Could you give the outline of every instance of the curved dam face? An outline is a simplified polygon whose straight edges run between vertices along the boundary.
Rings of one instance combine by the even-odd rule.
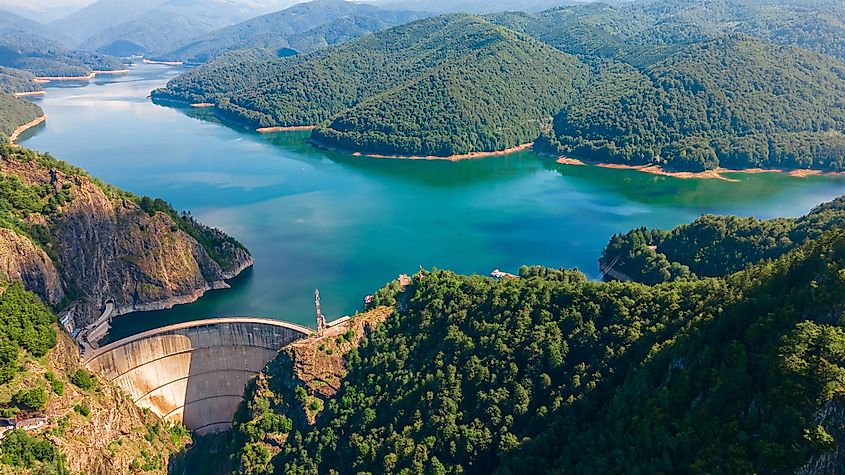
[[[277,320],[254,318],[220,318],[183,323],[161,328],[132,336],[105,346],[86,357],[85,366],[125,390],[137,405],[149,409],[163,418],[183,424],[200,435],[229,429],[247,382],[275,357],[281,348],[311,333],[309,328]]]

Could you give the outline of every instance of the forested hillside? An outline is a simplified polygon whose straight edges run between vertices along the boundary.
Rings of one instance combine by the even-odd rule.
[[[110,473],[119,474],[142,471],[149,473],[166,473],[168,456],[181,451],[191,439],[184,427],[167,423],[137,407],[115,387],[97,378],[81,367],[75,342],[57,328],[55,317],[37,296],[25,290],[20,282],[10,283],[0,276],[0,415],[6,419],[38,421],[41,427],[32,429],[2,427],[0,445],[0,472],[20,474]]]
[[[528,41],[506,30],[483,32],[474,41],[483,39],[483,48],[451,61],[404,84],[361,102],[334,117],[331,122],[316,129],[312,140],[321,145],[366,153],[392,155],[445,156],[504,150],[533,141],[541,131],[544,122],[569,101],[586,82],[588,71],[577,59],[558,52],[540,43]]]
[[[87,76],[93,71],[101,71],[118,70],[124,67],[121,61],[113,57],[99,54],[75,51],[71,51],[53,41],[34,35],[26,33],[8,34],[0,36],[0,66],[28,71],[37,76],[55,76],[72,77]]]
[[[621,63],[600,63],[598,77],[582,95],[556,117],[552,133],[542,147],[557,153],[586,160],[634,164],[658,164],[672,169],[698,171],[719,167],[738,168],[758,167],[845,170],[845,110],[842,99],[845,88],[845,63],[793,46],[778,46],[742,36],[730,36],[693,45],[641,71]]]
[[[68,40],[65,36],[46,26],[10,13],[0,11],[0,92],[27,92],[38,89],[38,85],[22,83],[21,78],[24,74],[20,69],[37,76],[86,76],[94,70],[115,70],[124,67],[121,62],[111,57],[69,50],[60,42]]]
[[[600,263],[608,279],[631,280],[648,284],[698,277],[722,277],[764,260],[775,259],[831,229],[845,227],[845,196],[819,206],[799,219],[784,218],[769,220],[731,216],[706,215],[687,225],[681,225],[669,231],[640,228],[613,237],[603,252]]]
[[[316,0],[295,5],[287,9],[250,19],[241,23],[220,29],[198,38],[192,38],[169,51],[158,49],[154,59],[170,61],[184,61],[190,63],[205,63],[229,51],[258,48],[279,51],[311,52],[322,47],[351,40],[370,32],[378,31],[423,17],[423,13],[404,11],[384,10],[371,5],[355,3],[342,0]]]
[[[841,432],[845,335],[837,325],[845,304],[845,232],[837,228],[823,233],[776,260],[723,278],[680,281],[654,286],[632,283],[595,283],[577,272],[523,267],[519,279],[496,280],[441,271],[419,273],[407,291],[387,287],[377,294],[375,304],[397,304],[397,312],[347,356],[349,371],[336,397],[323,409],[314,426],[295,424],[273,411],[287,405],[269,401],[248,408],[261,419],[243,421],[246,435],[264,441],[236,455],[245,473],[531,473],[680,473],[700,472],[787,473],[806,465],[818,470],[836,466]]]
[[[526,37],[468,15],[452,15],[417,21],[304,57],[274,60],[246,70],[257,73],[259,81],[234,81],[242,89],[231,92],[230,75],[241,76],[242,65],[208,65],[169,83],[167,88],[154,92],[156,99],[178,98],[193,102],[215,102],[221,115],[253,127],[316,125],[338,116],[315,133],[314,139],[326,145],[343,147],[372,153],[410,155],[442,155],[503,149],[533,140],[539,134],[543,122],[556,112],[586,79],[587,69],[576,59]],[[387,113],[383,119],[373,116],[377,109]]]
[[[804,473],[836,473],[841,467],[843,383],[845,337],[840,324],[845,301],[845,232],[836,229],[774,262],[748,269],[724,280],[727,288],[714,319],[694,317],[668,341],[652,343],[648,356],[620,376],[618,385],[602,388],[555,415],[543,432],[511,454],[502,472],[547,473],[550,469],[566,473],[666,473],[670,472],[721,473],[787,473],[806,467]]]
[[[483,19],[464,15],[445,16],[414,22],[310,55],[278,58],[281,45],[243,40],[241,27],[228,29],[227,49],[239,44],[273,47],[269,52],[233,52],[178,78],[154,94],[154,99],[215,104],[220,117],[253,128],[318,126],[312,137],[315,144],[373,155],[452,155],[499,150],[535,140],[538,150],[588,161],[660,166],[677,171],[701,171],[722,167],[845,170],[845,120],[842,99],[845,88],[845,63],[840,53],[845,7],[829,0],[810,7],[801,2],[714,0],[690,3],[674,0],[613,5],[595,4],[560,7],[539,13],[494,13]],[[254,20],[257,33],[267,27],[264,23],[285,12]],[[547,46],[579,57],[562,55]],[[541,40],[533,42],[517,31]]]
[[[24,93],[29,92],[43,91],[42,87],[33,81],[35,77],[31,72],[20,70],[0,66],[0,94]]]
[[[145,55],[154,51],[167,51],[187,39],[203,35],[220,26],[205,19],[192,16],[186,16],[176,12],[164,10],[150,12],[137,19],[111,26],[80,43],[79,48],[83,50],[122,57],[134,55]]]
[[[0,93],[0,140],[4,145],[7,141],[9,136],[20,126],[26,124],[43,115],[43,112],[39,106],[29,101],[23,100],[7,94]]]
[[[516,12],[512,9],[489,15],[490,20],[516,30],[532,35],[564,51],[574,54],[587,54],[620,60],[640,66],[646,66],[666,57],[684,46],[725,35],[740,33],[781,44],[798,46],[845,59],[845,5],[835,0],[786,0],[774,2],[769,0],[704,0],[693,2],[678,0],[660,0],[651,2],[605,3],[566,6],[537,13]]]
[[[171,38],[188,39],[200,28],[203,33],[290,5],[289,0],[97,0],[67,16],[51,23],[49,27],[63,33],[72,40],[68,46],[75,47],[94,37],[102,39],[108,37],[111,41],[126,40],[155,40],[155,34]],[[178,27],[189,27],[179,32]],[[144,36],[131,36],[134,34],[141,34]]]

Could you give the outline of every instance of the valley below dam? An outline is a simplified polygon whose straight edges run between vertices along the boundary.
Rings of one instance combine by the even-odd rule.
[[[314,327],[314,288],[320,288],[324,313],[330,320],[360,310],[364,296],[400,274],[423,268],[448,268],[460,273],[488,274],[495,268],[514,273],[522,264],[581,269],[591,278],[599,278],[598,258],[611,235],[642,226],[668,229],[709,212],[766,218],[802,215],[818,204],[845,193],[845,177],[814,176],[798,178],[779,173],[731,174],[735,182],[711,179],[680,179],[632,171],[560,164],[527,150],[503,156],[453,162],[367,158],[317,149],[307,143],[308,131],[262,134],[221,124],[209,109],[156,106],[147,98],[150,92],[181,72],[182,68],[139,63],[126,75],[96,77],[88,82],[48,83],[46,96],[34,98],[50,119],[20,135],[19,143],[88,170],[93,176],[140,195],[164,198],[208,225],[218,227],[248,246],[256,265],[231,281],[231,289],[211,291],[196,302],[161,311],[128,314],[115,318],[108,342],[160,327],[193,320],[235,316],[268,317]]]

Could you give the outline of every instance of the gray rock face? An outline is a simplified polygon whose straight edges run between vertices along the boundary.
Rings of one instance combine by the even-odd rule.
[[[225,256],[226,268],[220,265],[198,241],[180,228],[179,224],[168,213],[156,212],[151,216],[132,200],[110,196],[86,176],[53,170],[41,163],[4,158],[0,164],[0,173],[16,175],[29,186],[51,186],[57,190],[70,188],[72,196],[60,209],[47,215],[31,216],[27,218],[48,225],[52,240],[47,253],[27,238],[7,229],[0,230],[0,271],[15,279],[19,279],[46,301],[56,304],[67,296],[76,308],[72,315],[78,328],[97,320],[107,299],[115,302],[115,314],[167,308],[196,300],[208,290],[227,287],[225,280],[235,276],[254,262],[247,251],[229,242],[223,242],[214,249],[216,256]]]
[[[0,274],[11,280],[19,280],[23,282],[26,288],[38,293],[48,304],[54,305],[62,301],[65,296],[62,282],[58,272],[53,263],[44,251],[38,248],[27,238],[19,235],[12,230],[0,228]]]

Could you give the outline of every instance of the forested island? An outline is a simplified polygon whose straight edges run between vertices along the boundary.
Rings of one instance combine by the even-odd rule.
[[[424,19],[305,55],[282,58],[271,51],[246,50],[225,55],[174,80],[153,95],[154,99],[214,104],[220,117],[246,127],[279,130],[289,127],[314,126],[312,141],[319,146],[378,156],[472,156],[472,152],[500,151],[533,142],[539,151],[591,163],[611,163],[635,166],[654,165],[670,171],[764,168],[845,171],[845,142],[841,100],[845,82],[840,20],[845,14],[841,4],[827,1],[823,15],[796,2],[705,2],[706,6],[673,0],[653,2],[613,6],[598,4],[557,8],[536,14],[504,13],[484,16],[452,15]],[[710,3],[717,13],[707,14]]]

